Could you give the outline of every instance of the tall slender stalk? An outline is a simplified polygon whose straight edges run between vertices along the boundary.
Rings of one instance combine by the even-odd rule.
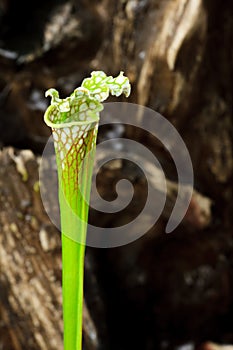
[[[84,79],[82,85],[73,92],[70,97],[60,100],[58,92],[54,89],[50,89],[46,92],[46,96],[52,96],[51,104],[48,108],[45,114],[45,123],[52,128],[58,173],[60,214],[61,215],[62,249],[63,308],[64,330],[64,350],[82,350],[82,319],[83,297],[84,259],[91,181],[98,126],[99,114],[103,107],[102,103],[111,94],[117,96],[123,93],[127,96],[130,94],[130,85],[128,79],[124,76],[122,71],[117,78],[107,77],[102,71],[92,72],[91,77]]]

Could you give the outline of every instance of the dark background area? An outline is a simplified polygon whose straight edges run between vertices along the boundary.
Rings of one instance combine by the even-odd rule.
[[[50,133],[43,121],[43,114],[49,102],[43,95],[50,86],[59,90],[61,97],[67,96],[94,70],[102,70],[113,77],[123,70],[132,83],[132,93],[128,101],[147,106],[161,113],[176,127],[186,144],[192,158],[196,193],[184,220],[171,235],[164,232],[168,217],[165,212],[146,236],[127,246],[105,250],[86,248],[85,298],[89,321],[84,326],[84,345],[87,350],[100,349],[173,349],[192,350],[209,340],[224,344],[233,342],[233,218],[232,190],[233,176],[233,121],[232,116],[233,30],[232,2],[228,0],[128,0],[76,1],[54,0],[35,2],[30,1],[0,0],[0,7],[0,188],[1,281],[1,300],[2,320],[0,324],[0,349],[8,350],[25,349],[62,349],[61,336],[62,332],[60,291],[61,277],[60,246],[59,234],[49,221],[34,190],[38,175],[37,164]],[[99,188],[106,197],[111,196],[114,190],[114,183],[123,176],[130,179],[134,184],[136,202],[129,210],[113,217],[91,211],[90,219],[101,223],[104,227],[135,216],[145,195],[144,177],[136,167],[124,161],[120,167],[108,166],[101,170]],[[140,130],[135,131],[128,127],[124,129],[124,135],[144,144],[154,152],[163,166],[168,179],[176,182],[176,170],[169,155],[160,144]],[[24,161],[29,175],[28,181],[22,181],[17,160]],[[50,281],[43,267],[42,261],[55,278]],[[32,150],[29,161],[20,151],[25,149]],[[107,129],[99,131],[99,140],[107,135]],[[46,303],[50,297],[51,309]],[[44,293],[38,288],[41,282]],[[46,319],[52,321],[48,327]],[[32,293],[26,297],[27,290]]]

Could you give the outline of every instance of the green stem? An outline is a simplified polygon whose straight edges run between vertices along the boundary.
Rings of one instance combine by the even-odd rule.
[[[83,289],[84,267],[84,262],[85,246],[70,239],[64,234],[62,234],[62,252],[63,272],[62,276],[63,282],[63,309],[64,331],[64,350],[77,349],[82,349],[82,320],[83,298]]]
[[[104,72],[98,71],[92,73],[90,78],[84,79],[81,86],[74,91],[71,96],[65,99],[60,99],[58,92],[54,89],[50,89],[46,92],[46,96],[52,96],[51,104],[48,108],[44,117],[46,124],[52,128],[57,162],[59,185],[59,197],[61,220],[62,242],[63,284],[63,307],[64,329],[64,350],[82,350],[82,319],[83,297],[84,262],[86,235],[88,215],[90,191],[99,114],[103,107],[102,102],[106,100],[110,93],[115,96],[119,96],[123,93],[129,97],[131,87],[128,78],[124,76],[122,71],[115,79],[111,76],[107,77]]]
[[[85,244],[87,227],[88,211],[91,183],[95,146],[94,148],[97,127],[90,129],[86,137],[84,154],[81,163],[77,153],[70,164],[67,172],[64,177],[64,169],[59,178],[59,197],[61,217],[62,244],[63,294],[63,308],[64,330],[64,350],[82,350],[82,320],[83,298],[84,263],[85,249]],[[59,154],[57,154],[57,160],[59,165]],[[75,182],[73,176],[75,175]]]

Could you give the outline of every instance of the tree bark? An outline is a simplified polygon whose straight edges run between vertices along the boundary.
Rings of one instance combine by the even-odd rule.
[[[0,331],[2,335],[1,346],[8,350],[12,349],[19,350],[27,348],[34,349],[62,349],[62,313],[61,274],[61,249],[59,233],[49,220],[43,208],[38,187],[38,160],[30,150],[15,152],[11,147],[0,152],[0,182],[1,194],[0,229],[1,288],[2,294],[0,302],[2,321]],[[200,229],[209,224],[210,220],[210,200],[194,192],[192,202],[184,223],[196,229]],[[84,308],[84,338],[87,349],[91,350],[98,349],[100,344],[96,328],[92,320],[92,316],[85,303]],[[177,184],[168,180],[167,185],[167,204],[163,213],[164,218],[168,217],[176,200]],[[87,267],[86,278],[92,289],[96,287],[90,282],[93,271],[91,256],[87,254],[86,261]],[[150,174],[154,188],[158,193],[162,190],[158,185],[160,176],[163,179],[163,175],[159,169],[154,173]],[[102,180],[98,187],[104,196],[109,175],[108,168],[102,175]],[[101,304],[101,299],[96,309],[99,314],[98,319],[104,324],[103,311],[99,311]],[[130,174],[127,169],[122,169],[115,173],[114,178],[121,177],[122,173]],[[136,188],[136,198],[140,199],[143,195],[140,187]],[[186,191],[192,191],[187,185]],[[96,297],[100,298],[98,289]],[[110,214],[108,220],[112,220]]]
[[[0,152],[0,186],[1,190],[0,213],[0,256],[1,274],[0,278],[1,290],[0,308],[1,312],[1,321],[0,332],[1,336],[0,347],[6,350],[41,349],[45,350],[50,349],[62,349],[62,333],[63,329],[62,318],[61,266],[61,248],[59,232],[50,221],[44,210],[40,197],[38,179],[38,160],[30,150],[15,152],[11,147]],[[83,322],[83,332],[86,349],[93,350],[98,348],[98,338],[95,327],[85,302],[84,301]],[[88,272],[91,276],[91,267]]]
[[[153,344],[155,329],[162,334],[172,333],[177,321],[178,311],[182,310],[179,323],[187,332],[187,337],[198,334],[200,340],[206,327],[204,313],[201,321],[196,315],[196,303],[203,310],[208,303],[206,321],[210,330],[210,335],[215,335],[217,321],[223,314],[232,315],[232,311],[225,311],[232,302],[232,277],[230,253],[232,248],[233,202],[233,163],[232,74],[233,70],[231,1],[209,0],[104,0],[100,1],[94,0],[48,2],[42,12],[40,40],[33,38],[36,49],[24,53],[13,47],[14,42],[23,47],[28,38],[21,25],[11,27],[8,23],[16,3],[9,0],[0,4],[0,34],[3,47],[0,51],[0,145],[11,145],[41,152],[49,135],[48,129],[43,122],[43,114],[48,103],[44,97],[44,91],[51,87],[58,88],[62,97],[71,93],[92,70],[103,70],[108,74],[115,75],[122,69],[132,82],[132,92],[129,101],[150,107],[168,118],[179,131],[187,146],[191,156],[195,175],[195,191],[183,225],[176,233],[180,242],[165,238],[160,247],[158,240],[144,241],[122,250],[122,255],[111,253],[106,259],[107,263],[113,259],[112,265],[120,276],[118,280],[128,299],[144,306],[143,295],[154,302],[154,311],[146,310],[150,318],[145,327],[151,328],[151,338]],[[60,238],[44,212],[37,189],[37,159],[30,151],[16,154],[10,149],[0,152],[0,189],[1,276],[1,308],[2,316],[0,349],[62,349]],[[101,293],[98,289],[95,296],[99,298],[97,315],[90,312],[91,317],[84,331],[87,349],[94,349],[108,337],[107,331],[99,328],[98,323],[106,327],[105,306]],[[166,220],[173,205],[178,185],[173,180],[176,173],[169,155],[147,136],[146,145],[156,151],[164,164],[169,165],[168,198],[162,220]],[[145,141],[145,135],[140,131],[126,128],[126,136],[131,136],[140,142]],[[118,177],[122,171],[121,167],[116,175],[110,168],[104,176],[103,181]],[[191,290],[178,277],[191,273]],[[38,3],[31,9],[30,18],[38,20]],[[154,230],[156,237],[163,232],[164,226],[160,221]],[[98,340],[94,343],[88,337],[90,324]],[[186,297],[190,292],[194,299],[184,305],[179,295]],[[101,216],[103,225],[110,223],[110,218]],[[164,257],[173,256],[172,268]],[[168,275],[165,282],[162,270],[167,267]],[[204,285],[203,294],[198,281],[202,281],[202,270]],[[191,239],[186,233],[186,227],[192,230]],[[165,325],[171,319],[172,326],[168,331]],[[196,327],[193,331],[192,314],[195,318]],[[171,305],[174,313],[172,317],[167,305]],[[143,191],[136,182],[140,197]],[[146,276],[145,281],[139,280],[139,276]],[[165,288],[158,292],[159,283]],[[162,248],[161,257],[156,247]],[[23,21],[27,20],[22,16],[16,16]],[[147,349],[152,349],[149,339]],[[109,190],[102,186],[102,193]],[[140,291],[135,297],[135,288]],[[180,253],[175,257],[174,249]]]

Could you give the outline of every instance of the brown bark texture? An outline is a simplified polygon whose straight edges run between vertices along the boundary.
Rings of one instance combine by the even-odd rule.
[[[233,53],[232,51],[233,27],[232,4],[230,0],[100,0],[54,0],[37,2],[5,0],[0,2],[0,147],[0,228],[1,296],[0,349],[8,350],[31,349],[62,350],[61,247],[59,233],[49,220],[43,208],[38,190],[38,162],[50,132],[43,122],[43,114],[48,104],[43,92],[50,87],[58,88],[63,98],[71,93],[92,70],[102,70],[113,76],[123,70],[132,83],[132,93],[128,101],[150,107],[160,113],[176,127],[186,144],[190,154],[194,170],[194,190],[189,208],[181,225],[170,235],[164,235],[164,229],[177,195],[177,174],[171,157],[161,144],[142,131],[126,126],[122,135],[142,143],[155,153],[165,170],[168,191],[166,205],[159,221],[145,237],[127,246],[103,251],[88,248],[86,256],[84,327],[84,346],[86,350],[163,349],[177,349],[183,344],[193,350],[204,342],[203,348],[222,348],[216,343],[227,344],[233,343],[232,319],[233,315],[233,237],[232,233],[233,189],[233,128],[232,105]],[[98,184],[100,193],[106,198],[113,199],[117,179],[127,177],[134,185],[136,202],[128,210],[114,217],[90,210],[90,220],[102,223],[103,227],[122,223],[134,217],[146,195],[143,175],[130,164],[112,162],[102,169]],[[159,171],[150,175],[159,194]],[[99,140],[108,136],[106,130],[99,130]],[[112,132],[119,138],[117,129]],[[190,191],[188,184],[185,190]]]
[[[50,221],[44,210],[39,193],[38,170],[38,160],[29,149],[15,154],[13,148],[6,148],[0,155],[1,212],[0,216],[1,234],[0,258],[1,266],[1,299],[0,303],[1,317],[1,348],[6,349],[62,349],[62,304],[61,281],[61,248],[59,232]],[[83,315],[84,319],[83,331],[87,349],[94,349],[98,344],[96,331],[85,302]]]

